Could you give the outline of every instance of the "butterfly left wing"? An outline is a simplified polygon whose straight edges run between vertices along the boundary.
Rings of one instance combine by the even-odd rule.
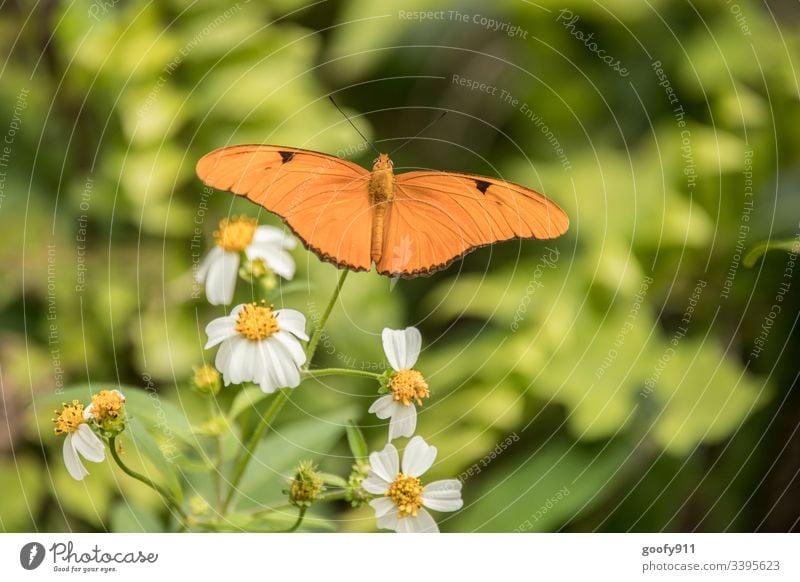
[[[475,249],[493,243],[517,238],[532,239],[550,239],[562,235],[569,227],[569,219],[561,208],[541,194],[518,184],[491,178],[467,174],[426,171],[415,171],[396,176],[394,197],[388,205],[383,227],[383,248],[375,269],[382,275],[410,277],[429,274],[444,268],[457,259]]]
[[[371,268],[370,250],[372,214],[367,187],[369,172],[354,163],[321,153],[303,149],[265,145],[243,145],[221,148],[206,155],[197,162],[196,170],[200,178],[209,186],[244,196],[280,217],[303,242],[305,246],[323,260],[354,270],[364,271]]]

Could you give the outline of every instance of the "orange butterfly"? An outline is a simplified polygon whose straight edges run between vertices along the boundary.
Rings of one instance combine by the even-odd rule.
[[[541,194],[515,183],[471,174],[431,171],[414,171],[395,175],[389,154],[381,154],[375,159],[371,172],[352,162],[310,150],[268,145],[241,145],[217,149],[200,159],[196,168],[199,177],[209,186],[244,196],[280,217],[313,253],[325,261],[356,271],[369,271],[374,263],[380,275],[410,277],[430,274],[443,268],[474,249],[497,242],[518,238],[548,239],[563,235],[570,222],[564,211]]]

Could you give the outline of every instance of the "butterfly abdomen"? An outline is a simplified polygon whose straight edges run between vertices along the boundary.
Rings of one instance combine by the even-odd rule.
[[[395,178],[389,156],[382,153],[375,161],[368,186],[369,195],[373,210],[373,220],[371,238],[371,260],[376,263],[381,259],[382,255],[384,232],[384,218],[388,203],[393,200],[395,192]]]

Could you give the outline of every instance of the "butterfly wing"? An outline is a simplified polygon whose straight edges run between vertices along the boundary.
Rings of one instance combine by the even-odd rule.
[[[426,171],[415,171],[396,176],[394,198],[388,205],[383,227],[383,247],[377,270],[381,275],[411,277],[428,274],[444,268],[461,256],[481,246],[516,238],[551,239],[565,233],[570,222],[563,210],[543,195],[521,185],[497,179],[467,174]]]
[[[303,242],[305,246],[323,260],[354,270],[367,270],[371,268],[370,245],[372,222],[372,213],[367,187],[369,172],[354,163],[321,153],[294,148],[263,145],[242,145],[217,149],[200,159],[196,167],[197,175],[209,186],[244,196],[280,217]]]

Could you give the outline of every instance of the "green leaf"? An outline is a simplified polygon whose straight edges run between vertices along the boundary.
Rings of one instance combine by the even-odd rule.
[[[243,388],[234,398],[229,411],[228,416],[230,421],[235,420],[239,415],[245,411],[255,407],[255,405],[270,395],[265,393],[257,386],[249,386]]]
[[[38,461],[26,455],[20,455],[13,459],[3,459],[0,463],[0,512],[0,529],[5,532],[19,532],[30,531],[34,524],[35,517],[46,490],[42,476],[43,468]]]
[[[337,475],[329,473],[322,472],[318,472],[319,477],[322,479],[325,484],[335,487],[346,488],[348,484],[347,480]]]
[[[177,472],[178,465],[171,461],[167,451],[161,448],[143,426],[138,419],[132,418],[128,420],[126,430],[121,437],[127,436],[136,453],[143,455],[145,459],[151,463],[156,470],[156,475],[150,474],[148,476],[164,486],[175,495],[179,502],[182,501],[182,490]],[[131,455],[132,451],[126,447],[127,454]]]
[[[366,441],[362,432],[353,420],[348,420],[346,427],[347,438],[348,444],[355,460],[361,463],[366,462],[369,453]]]
[[[163,532],[164,528],[160,523],[158,517],[148,510],[125,499],[116,502],[112,507],[110,513],[111,531],[118,533],[152,533]]]
[[[621,470],[630,447],[621,442],[613,442],[595,454],[591,449],[560,442],[553,443],[533,452],[517,466],[511,466],[507,462],[483,476],[480,472],[464,481],[463,490],[465,508],[450,518],[439,518],[440,526],[449,531],[510,532],[517,531],[553,531],[583,514],[602,501],[613,488],[615,478],[626,473]],[[484,470],[480,464],[476,464],[477,471]]]
[[[797,239],[787,239],[775,241],[762,241],[749,250],[742,261],[746,267],[751,268],[760,257],[771,250],[783,250],[795,254],[800,253],[800,241]]]
[[[257,507],[266,503],[271,503],[285,499],[281,490],[285,489],[293,469],[299,461],[324,455],[335,445],[345,431],[346,419],[355,415],[356,411],[351,406],[337,411],[325,419],[311,418],[294,422],[286,426],[280,426],[272,431],[258,446],[239,487],[242,491],[240,507]]]

